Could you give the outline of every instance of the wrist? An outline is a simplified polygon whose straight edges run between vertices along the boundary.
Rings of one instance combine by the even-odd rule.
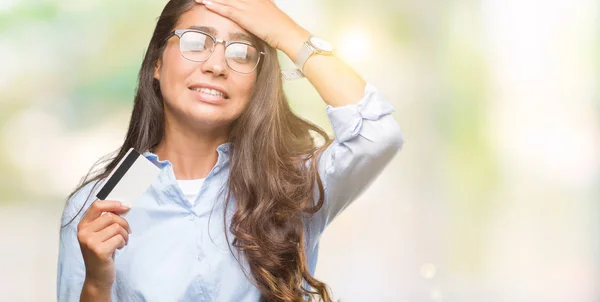
[[[87,286],[89,290],[96,292],[103,292],[108,291],[110,292],[112,288],[112,283],[109,283],[101,281],[95,280],[96,279],[86,277],[84,281],[84,287]]]
[[[100,283],[87,278],[86,278],[84,282],[80,298],[80,301],[85,302],[89,301],[98,302],[110,301],[111,297],[112,286],[105,283]]]
[[[296,61],[296,57],[302,46],[311,36],[310,32],[305,29],[299,26],[292,34],[288,34],[285,38],[280,45],[279,49],[282,51],[294,62]]]

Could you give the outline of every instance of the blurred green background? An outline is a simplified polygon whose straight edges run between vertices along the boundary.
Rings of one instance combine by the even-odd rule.
[[[600,2],[591,0],[484,0],[419,1],[397,0],[279,0],[278,5],[306,29],[335,43],[341,56],[384,94],[397,110],[395,114],[407,139],[403,150],[365,194],[331,225],[323,237],[317,275],[331,286],[335,297],[347,301],[600,301],[600,273]],[[124,138],[133,99],[137,73],[157,18],[166,1],[0,0],[0,235],[0,291],[3,301],[54,301],[59,222],[65,198],[96,160],[119,146]],[[323,103],[306,79],[284,84],[294,110],[330,131]],[[291,61],[280,52],[282,65],[291,69]]]

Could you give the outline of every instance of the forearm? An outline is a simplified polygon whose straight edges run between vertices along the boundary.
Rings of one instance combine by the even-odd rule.
[[[312,55],[306,62],[303,68],[303,72],[305,76],[315,88],[323,100],[329,105],[334,107],[338,107],[357,103],[363,96],[366,83],[353,69],[336,56]],[[309,32],[300,28],[292,34],[288,35],[288,37],[279,47],[284,53],[294,61],[303,43],[311,36]]]
[[[106,287],[100,286],[86,279],[83,286],[80,298],[80,302],[110,302],[111,298],[111,287]]]

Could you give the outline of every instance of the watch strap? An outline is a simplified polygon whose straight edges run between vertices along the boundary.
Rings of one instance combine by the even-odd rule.
[[[281,73],[285,81],[286,80],[288,81],[293,80],[300,79],[305,77],[301,70],[299,69],[293,69],[291,70],[282,70]]]
[[[309,41],[307,41],[303,43],[301,48],[298,54],[295,63],[301,73],[303,69],[303,67],[306,62],[316,51],[311,45],[310,47]]]

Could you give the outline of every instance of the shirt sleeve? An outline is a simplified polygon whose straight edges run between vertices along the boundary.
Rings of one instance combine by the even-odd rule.
[[[100,186],[93,187],[98,181],[94,181],[87,184],[75,193],[67,202],[62,215],[59,244],[59,250],[57,276],[57,301],[62,302],[80,301],[80,297],[85,277],[85,267],[77,236],[77,227],[81,219],[89,207],[96,198],[95,195]],[[90,194],[94,187],[94,194]]]
[[[404,140],[400,127],[391,114],[394,110],[393,106],[385,101],[378,89],[369,83],[367,83],[363,97],[358,103],[340,107],[327,106],[326,110],[334,132],[334,140],[320,156],[318,165],[320,176],[324,186],[325,199],[323,207],[316,214],[312,221],[318,232],[322,232],[329,223],[368,187],[401,148]]]

